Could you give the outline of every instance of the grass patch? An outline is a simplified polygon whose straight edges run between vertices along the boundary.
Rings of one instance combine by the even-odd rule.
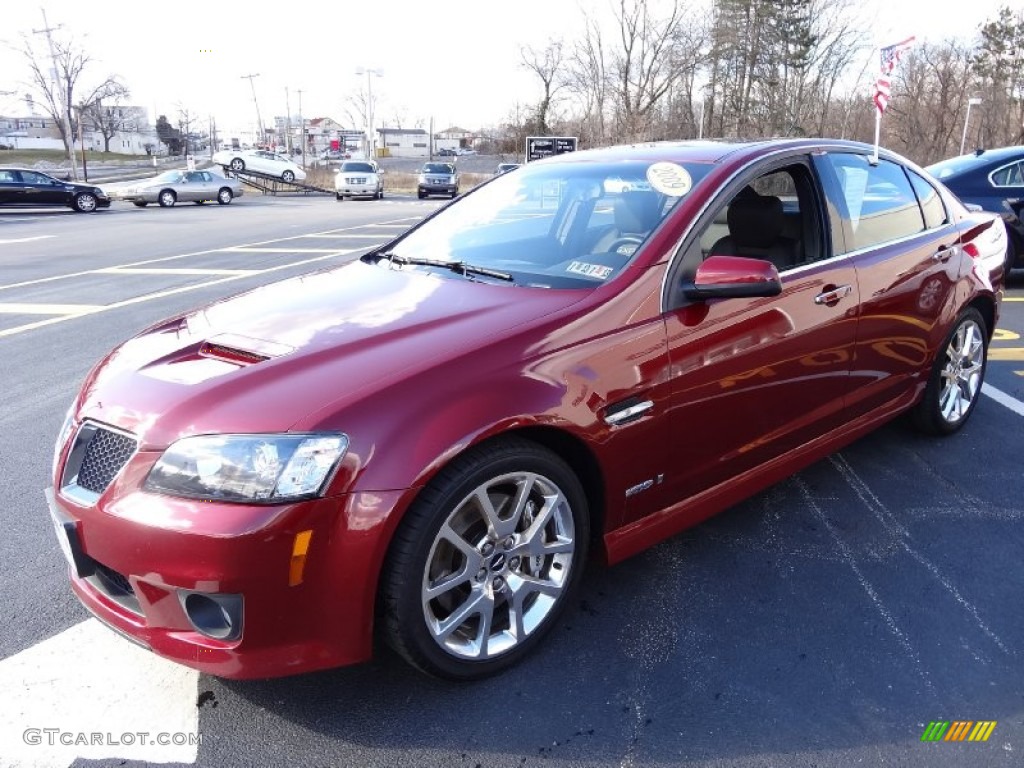
[[[59,166],[69,166],[68,158],[63,150],[28,149],[15,149],[11,150],[0,150],[0,164],[17,165],[31,165],[37,162],[44,162]],[[107,153],[87,150],[87,162],[106,163],[120,163],[143,164],[152,162],[152,156],[115,153]],[[76,156],[79,166],[81,165],[81,149],[76,146]]]

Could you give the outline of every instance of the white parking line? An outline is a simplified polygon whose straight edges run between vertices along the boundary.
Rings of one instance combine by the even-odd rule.
[[[96,270],[100,274],[141,275],[238,275],[253,274],[259,270],[250,269],[225,269],[203,268],[145,268],[123,267],[112,267]]]
[[[85,270],[29,280],[4,285],[0,283],[0,291],[22,287],[47,283],[101,272],[104,269],[145,266],[151,264],[157,264],[196,256],[213,254],[226,250],[226,248],[212,248],[187,253],[142,260],[108,267]],[[343,232],[346,228],[335,228],[328,230],[324,230],[319,233],[308,233],[243,244],[228,247],[240,248],[260,246],[303,239],[315,234],[321,234]],[[356,225],[347,229],[356,230],[368,225]],[[407,227],[407,224],[394,223],[388,226]],[[398,222],[409,221],[410,217],[394,220]],[[414,221],[420,217],[412,217]]]
[[[358,234],[343,233],[339,234],[319,234],[306,236],[310,238],[329,239],[355,239],[364,238],[379,239],[382,234]]]
[[[253,271],[243,275],[231,275],[217,279],[156,292],[97,307],[91,311],[54,317],[6,329],[0,330],[0,338],[11,336],[31,330],[65,321],[154,300],[181,293],[188,292],[240,279],[247,276],[264,274],[340,256],[353,252],[354,249],[344,249],[323,255]]]
[[[55,237],[54,235],[42,235],[38,236],[8,239],[0,239],[0,245],[22,243],[47,239]]]
[[[982,385],[982,393],[988,396],[997,402],[1006,407],[1018,415],[1024,416],[1024,403],[1008,394],[987,383]]]
[[[70,315],[90,313],[98,309],[103,305],[71,304],[16,303],[0,303],[0,314],[35,314],[58,315]]]
[[[324,248],[284,248],[262,247],[238,246],[219,249],[223,252],[248,253],[330,253],[336,249]]]

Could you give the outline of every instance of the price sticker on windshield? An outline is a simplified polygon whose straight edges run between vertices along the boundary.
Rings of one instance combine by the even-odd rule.
[[[668,162],[657,162],[648,167],[646,174],[647,180],[655,190],[669,196],[676,197],[681,197],[687,194],[692,188],[692,178],[686,169],[676,163]]]

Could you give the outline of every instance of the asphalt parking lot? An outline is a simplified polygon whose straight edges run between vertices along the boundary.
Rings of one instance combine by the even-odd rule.
[[[468,766],[987,766],[1018,765],[1024,745],[1024,568],[1020,461],[1024,442],[1024,273],[1012,276],[991,353],[985,395],[965,430],[946,440],[922,438],[899,420],[731,510],[612,569],[591,566],[580,598],[536,655],[502,676],[469,686],[424,679],[385,651],[364,666],[272,681],[230,682],[192,673],[150,656],[95,623],[73,597],[44,503],[54,439],[68,404],[90,367],[117,343],[161,318],[270,281],[342,264],[410,226],[445,201],[421,201],[405,196],[339,205],[330,197],[244,197],[229,205],[137,209],[124,203],[90,216],[62,212],[0,211],[0,348],[4,356],[0,402],[0,493],[0,573],[6,597],[0,656],[0,765],[251,765]],[[171,732],[202,743],[89,745],[31,743],[31,729],[76,733]],[[935,720],[997,723],[984,743],[925,743],[921,734]]]

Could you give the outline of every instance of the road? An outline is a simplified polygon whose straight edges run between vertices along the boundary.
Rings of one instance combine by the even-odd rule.
[[[144,670],[131,684],[110,676],[85,685],[98,663],[126,669],[151,657],[112,633],[94,628],[71,592],[43,500],[56,433],[73,394],[91,366],[118,342],[161,318],[279,278],[339,265],[414,223],[442,203],[401,198],[338,205],[330,197],[267,199],[248,195],[228,206],[115,207],[96,214],[0,212],[0,348],[4,359],[0,397],[0,575],[5,588],[4,624],[0,632],[0,725],[75,730],[86,710],[109,712],[106,729],[117,733],[150,698],[179,690],[179,700],[155,711],[162,728],[195,728],[203,743],[171,764],[214,766],[694,766],[1018,765],[1024,745],[1024,567],[1020,462],[1024,446],[1024,331],[1024,280],[1012,282],[988,370],[989,390],[966,429],[949,440],[925,439],[898,421],[699,527],[611,569],[591,566],[580,598],[536,655],[498,678],[471,685],[442,684],[411,671],[386,651],[364,666],[274,681],[231,682],[160,667],[159,695],[136,689],[157,673]],[[922,731],[934,720],[997,721],[986,743],[921,743]],[[0,742],[0,765],[69,765],[42,747]],[[139,765],[156,759],[120,746],[90,765]],[[44,691],[54,695],[50,719],[27,720],[25,699]],[[105,711],[97,702],[111,694],[122,700]],[[27,680],[46,664],[36,687]]]

